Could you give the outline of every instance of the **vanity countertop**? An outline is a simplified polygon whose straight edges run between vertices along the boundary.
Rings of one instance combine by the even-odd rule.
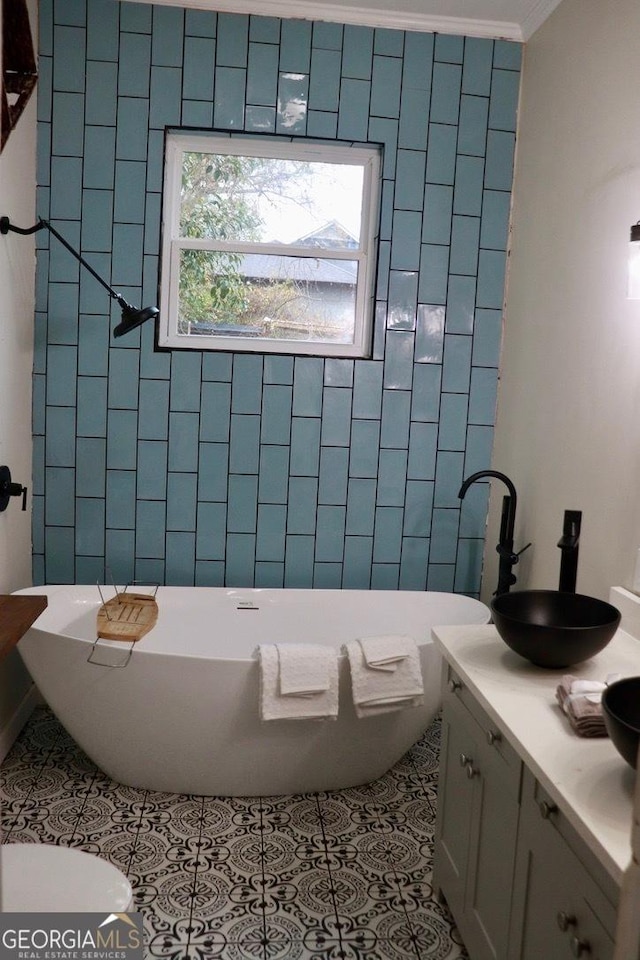
[[[443,655],[486,711],[500,727],[504,735],[619,886],[630,859],[630,841],[635,774],[618,753],[608,737],[586,739],[575,735],[556,701],[555,692],[563,674],[604,681],[611,672],[624,676],[640,675],[640,641],[620,628],[607,647],[592,659],[564,670],[548,670],[534,666],[510,650],[500,638],[493,625],[436,627],[432,634]]]

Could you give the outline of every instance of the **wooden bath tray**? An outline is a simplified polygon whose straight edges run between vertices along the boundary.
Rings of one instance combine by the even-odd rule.
[[[99,608],[97,616],[97,637],[103,639],[130,642],[137,642],[152,629],[158,618],[158,607],[154,596],[143,594],[131,593],[125,591],[117,594]]]

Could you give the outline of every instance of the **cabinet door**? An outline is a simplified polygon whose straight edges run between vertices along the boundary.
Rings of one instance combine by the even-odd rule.
[[[569,960],[573,957],[582,957],[586,960],[613,960],[614,941],[600,919],[610,912],[601,892],[580,861],[554,827],[548,807],[540,813],[532,799],[523,808],[516,861],[509,960]]]

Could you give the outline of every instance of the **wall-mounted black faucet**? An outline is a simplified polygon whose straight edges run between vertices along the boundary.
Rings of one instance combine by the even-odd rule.
[[[19,483],[12,482],[11,474],[8,466],[0,466],[0,512],[4,511],[7,507],[11,497],[18,496],[22,496],[22,511],[26,510],[27,487]]]
[[[515,486],[509,477],[499,471],[489,470],[484,470],[473,474],[464,480],[458,495],[460,499],[464,498],[469,487],[477,481],[486,478],[494,478],[502,480],[509,490],[509,495],[503,498],[502,512],[499,539],[496,549],[499,555],[499,565],[498,584],[494,595],[505,593],[516,583],[516,577],[512,571],[513,566],[518,563],[520,554],[529,547],[531,542],[515,554],[513,545],[517,497]]]
[[[569,592],[575,592],[576,586],[579,542],[581,525],[582,512],[575,510],[564,510],[563,533],[557,545],[561,550],[561,558],[559,584],[558,591]]]

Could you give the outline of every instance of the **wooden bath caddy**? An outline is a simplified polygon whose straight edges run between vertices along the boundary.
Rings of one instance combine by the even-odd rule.
[[[154,596],[123,591],[107,601],[99,608],[97,616],[97,637],[103,639],[130,642],[137,642],[152,629],[158,618],[158,607]]]

